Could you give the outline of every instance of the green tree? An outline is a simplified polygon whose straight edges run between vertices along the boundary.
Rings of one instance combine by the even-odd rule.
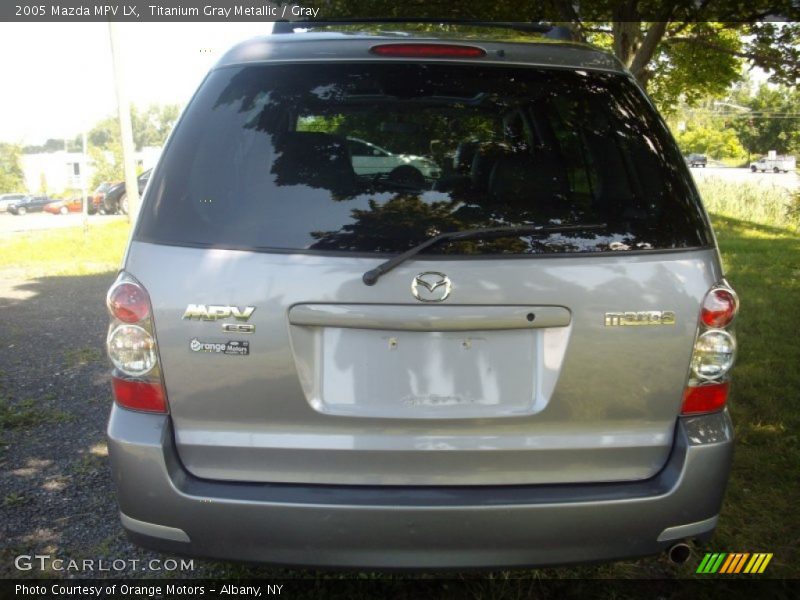
[[[176,103],[169,105],[151,105],[143,109],[133,106],[131,112],[134,141],[137,150],[147,146],[163,146],[179,115],[179,107]]]
[[[179,105],[173,105],[151,105],[143,109],[133,106],[131,112],[132,127],[135,147],[139,150],[146,146],[162,146],[179,116]],[[103,149],[108,149],[115,144],[120,142],[121,137],[118,119],[114,117],[107,117],[96,124],[88,134],[88,145]]]
[[[97,147],[89,147],[88,152],[89,156],[94,166],[94,173],[91,184],[93,188],[104,182],[114,182],[124,180],[124,172],[121,143],[115,142],[109,147],[105,149]]]
[[[87,134],[88,151],[95,168],[92,186],[96,186],[105,181],[121,181],[124,177],[121,138],[119,123],[117,117],[107,117],[96,124]],[[142,109],[133,106],[131,112],[134,143],[137,151],[146,146],[163,146],[179,114],[179,105],[152,105]]]
[[[91,184],[92,188],[105,181],[119,181],[124,179],[124,172],[121,141],[121,136],[118,119],[111,117],[107,117],[96,124],[87,134],[88,153],[94,166],[94,173]]]
[[[25,189],[24,175],[20,163],[22,151],[21,147],[17,145],[4,143],[0,143],[0,193],[17,192]]]
[[[733,83],[740,78],[743,60],[741,55],[743,43],[739,31],[718,23],[684,23],[665,23],[661,41],[650,51],[645,51],[644,42],[647,38],[647,33],[642,33],[642,39],[634,45],[620,45],[621,30],[633,24],[625,23],[615,23],[610,26],[612,34],[606,33],[608,28],[585,28],[586,40],[613,50],[617,56],[645,87],[664,113],[671,113],[680,101],[693,104],[708,96],[722,97]],[[642,32],[653,31],[652,27],[663,23],[647,24],[637,24]],[[713,40],[716,50],[711,52],[702,44],[701,40]]]
[[[121,136],[118,119],[114,117],[106,117],[95,124],[93,128],[88,133],[87,138],[87,142],[90,147],[105,149],[116,143],[120,143]]]
[[[780,86],[761,85],[752,97],[745,88],[739,88],[732,97],[734,103],[750,108],[750,112],[740,112],[734,122],[738,136],[747,151],[754,154],[765,154],[772,149],[780,153],[800,153],[800,93],[797,89]]]
[[[741,158],[745,157],[745,151],[737,136],[736,131],[732,128],[721,128],[710,126],[700,126],[696,127],[689,127],[676,135],[676,140],[684,153],[702,153],[718,159],[727,158]]]
[[[66,140],[62,138],[50,138],[40,145],[26,145],[22,150],[24,154],[39,153],[51,153],[65,150],[65,148],[70,151],[77,151],[75,144],[75,140]]]

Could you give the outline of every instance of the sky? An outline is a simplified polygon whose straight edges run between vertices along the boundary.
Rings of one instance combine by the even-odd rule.
[[[0,23],[0,79],[3,91],[0,95],[0,141],[24,144],[41,144],[48,138],[72,138],[106,116],[116,116],[116,101],[108,27],[107,23],[5,23]],[[270,32],[272,23],[116,23],[123,49],[125,78],[131,102],[139,106],[154,104],[177,103],[183,106],[189,99],[209,69],[226,50],[240,41]]]

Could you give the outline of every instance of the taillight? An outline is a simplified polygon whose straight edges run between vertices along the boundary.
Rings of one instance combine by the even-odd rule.
[[[729,382],[723,382],[698,386],[687,386],[684,392],[682,410],[682,414],[694,414],[712,412],[722,409],[726,404],[729,388]]]
[[[163,387],[160,382],[156,383],[116,377],[112,377],[112,384],[116,402],[123,407],[135,410],[164,413],[168,411]]]
[[[130,275],[122,272],[107,294],[107,304],[111,317],[106,346],[109,358],[114,366],[112,385],[117,404],[125,408],[142,411],[167,413],[167,403],[161,370],[149,296],[143,286]]]
[[[157,363],[156,344],[154,339],[150,333],[138,325],[123,324],[114,328],[108,335],[107,344],[109,356],[115,367],[126,375],[134,377],[144,375],[153,369]]]
[[[725,327],[732,322],[736,314],[738,307],[738,301],[735,294],[732,290],[724,287],[715,287],[708,292],[704,300],[701,311],[701,320],[706,326],[718,328]]]
[[[729,373],[735,361],[737,345],[734,333],[729,329],[738,311],[739,301],[733,289],[724,281],[710,289],[704,298],[699,318],[698,330],[692,356],[689,380],[684,391],[681,414],[698,414],[721,410],[726,405],[729,388]]]
[[[107,297],[108,307],[113,316],[126,323],[136,323],[146,319],[149,315],[149,300],[143,288],[137,284],[126,282],[122,282],[111,289]]]
[[[716,380],[727,374],[733,365],[736,351],[735,337],[729,332],[715,328],[699,335],[696,341],[691,365],[694,376],[703,380]]]
[[[486,51],[482,48],[474,46],[451,44],[427,43],[391,43],[378,45],[370,47],[370,52],[377,55],[389,57],[420,58],[474,58],[486,56]]]

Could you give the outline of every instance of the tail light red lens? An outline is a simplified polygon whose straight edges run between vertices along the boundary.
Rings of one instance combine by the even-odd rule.
[[[474,58],[486,56],[486,51],[480,47],[451,44],[430,44],[394,43],[374,46],[370,49],[371,53],[381,56],[392,57],[421,58]]]
[[[126,323],[137,323],[146,319],[149,315],[149,310],[150,303],[146,292],[139,286],[134,283],[128,282],[122,282],[112,288],[108,296],[108,307],[114,317]]]
[[[125,379],[117,377],[112,377],[112,383],[115,400],[121,406],[128,409],[148,412],[163,413],[167,412],[166,398],[160,381],[156,382]]]
[[[736,314],[738,306],[737,300],[734,294],[730,290],[723,288],[712,288],[705,297],[701,311],[701,319],[704,325],[713,328],[721,328],[725,327],[732,322]]]
[[[684,391],[681,413],[684,415],[707,413],[717,411],[723,408],[727,401],[729,389],[729,382],[725,382],[715,383],[697,386],[687,386]]]

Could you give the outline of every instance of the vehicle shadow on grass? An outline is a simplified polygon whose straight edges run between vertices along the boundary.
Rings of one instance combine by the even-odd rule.
[[[4,278],[0,273],[0,457],[0,577],[151,577],[324,578],[353,581],[353,591],[365,580],[411,581],[419,577],[468,580],[471,590],[489,593],[494,588],[516,596],[531,583],[513,583],[509,579],[648,577],[673,577],[678,573],[663,557],[573,568],[467,573],[398,573],[302,570],[196,560],[194,570],[187,572],[152,572],[135,568],[107,571],[42,571],[37,567],[19,572],[14,565],[16,556],[42,554],[67,560],[138,560],[140,565],[153,558],[164,560],[165,556],[140,549],[127,541],[119,524],[107,454],[104,431],[110,405],[109,370],[103,347],[108,324],[104,296],[115,274],[43,277],[25,280]]]
[[[104,431],[110,404],[109,372],[103,346],[108,323],[104,296],[116,273],[111,272],[96,275],[43,277],[23,280],[0,272],[0,491],[0,577],[101,576],[108,574],[33,569],[20,571],[14,565],[17,555],[47,554],[67,560],[128,558],[135,556],[120,529],[111,485]]]

